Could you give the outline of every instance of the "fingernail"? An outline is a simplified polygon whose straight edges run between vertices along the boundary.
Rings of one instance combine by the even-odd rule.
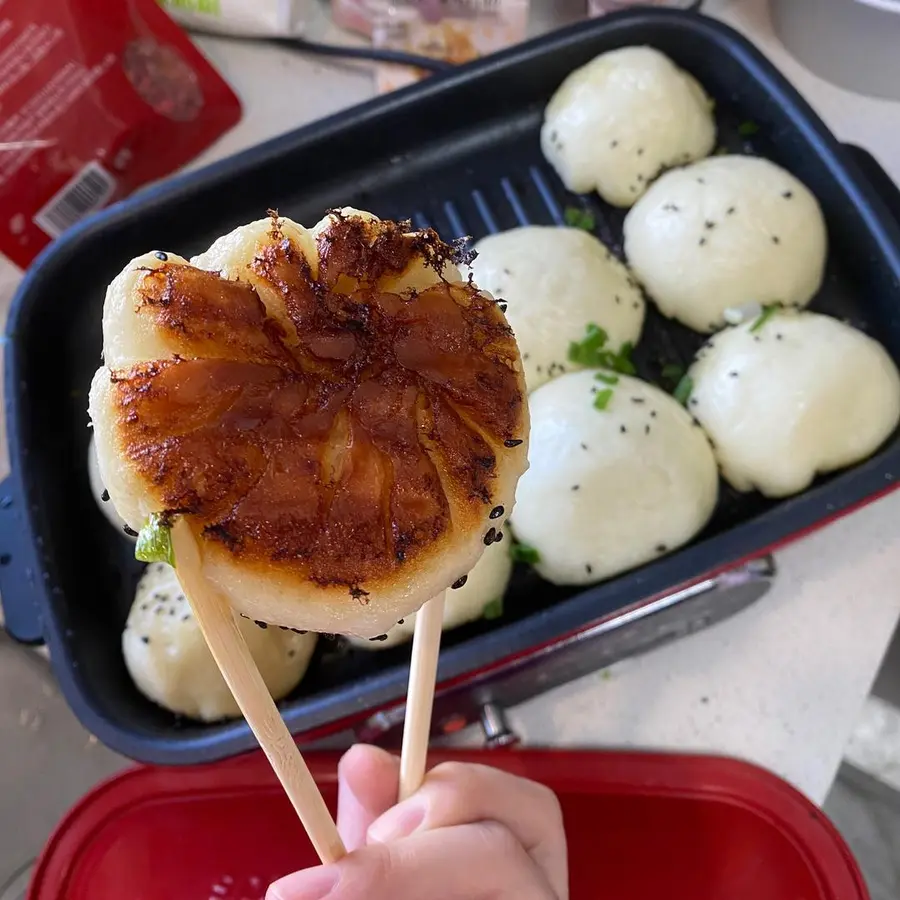
[[[385,843],[407,837],[417,830],[424,820],[426,811],[424,805],[414,800],[394,807],[385,813],[371,825],[368,831],[368,839],[373,842]]]
[[[266,895],[266,900],[321,900],[331,894],[340,880],[340,871],[330,867],[319,867],[294,873],[283,878],[271,885]]]

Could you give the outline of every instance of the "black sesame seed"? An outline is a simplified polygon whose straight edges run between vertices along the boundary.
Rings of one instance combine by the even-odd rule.
[[[707,242],[705,237],[701,237],[698,242],[699,246],[704,246]]]
[[[699,178],[699,177],[695,180],[697,180],[697,183],[704,184],[705,184],[705,180],[703,178]]]
[[[498,543],[502,541],[504,537],[504,533],[502,531],[498,531],[494,540],[494,543]]]
[[[590,564],[585,564],[585,568],[587,575],[591,575],[593,571],[592,565]]]
[[[633,303],[633,308],[635,309],[639,309],[640,305],[640,302],[636,300]]]
[[[495,506],[491,511],[489,515],[489,519],[496,519],[502,516],[505,511],[503,506]]]
[[[307,631],[295,628],[291,628],[290,630],[294,633],[300,635],[304,635],[308,633]]]
[[[641,397],[630,397],[631,401],[636,404],[641,404],[645,403],[645,399]]]
[[[783,339],[783,335],[780,333],[776,333],[776,338],[777,340],[781,340]]]
[[[737,378],[739,375],[738,371],[733,370],[729,372],[729,376],[733,378]]]
[[[581,448],[584,450],[588,450],[588,445],[582,442],[581,444]]]
[[[780,244],[780,239],[777,235],[772,235],[771,241],[772,239],[773,244]]]
[[[758,335],[754,335],[754,341],[757,342],[761,342],[761,337]]]
[[[645,435],[649,435],[650,431],[650,426],[651,425],[647,424],[645,426]]]
[[[542,373],[542,366],[538,365],[536,368],[536,370],[538,373]]]
[[[636,193],[636,188],[634,185],[630,185],[632,186],[629,186],[629,192],[632,193]]]
[[[694,406],[698,405],[698,401],[696,397],[691,397],[689,400],[690,405]]]
[[[142,611],[146,611],[148,607],[148,605],[147,603],[143,603],[142,605],[141,603],[140,610]]]
[[[663,205],[663,210],[668,211],[672,211],[677,212],[680,208],[676,204],[672,203],[668,203]]]
[[[123,525],[123,530],[125,534],[134,537],[138,537],[138,532],[134,530],[127,525]]]
[[[636,177],[638,182],[642,182],[645,180],[643,175],[642,174],[638,174]]]
[[[373,642],[382,642],[388,640],[388,634],[382,634],[368,639]]]
[[[278,626],[279,630],[285,631],[289,631],[289,628],[286,626]]]
[[[711,220],[706,220],[704,224],[705,228],[708,230],[712,230],[715,226],[715,222]]]
[[[655,410],[651,410],[650,413],[651,418],[653,418],[657,417],[657,413]]]
[[[158,260],[163,261],[167,261],[168,257],[166,253],[162,251],[155,251],[154,255]]]
[[[793,192],[789,190],[783,192],[781,196],[785,199],[791,199],[793,195]]]
[[[141,636],[141,639],[144,644],[149,644],[150,640],[149,636]]]
[[[176,611],[175,607],[170,607],[169,610],[169,616],[174,617],[176,613]]]
[[[101,495],[100,499],[104,502],[108,502],[110,498],[110,496],[108,490],[104,489]]]
[[[620,426],[620,432],[622,433],[626,433],[627,431],[627,429],[625,425],[623,424],[621,425]]]
[[[638,148],[637,151],[637,155],[639,156],[643,155],[644,151],[644,148]]]
[[[397,624],[399,625],[403,625],[405,621],[405,619],[400,619]]]
[[[523,360],[527,360],[529,359],[529,355],[528,353],[524,353],[523,356]]]
[[[667,545],[661,543],[657,545],[655,549],[657,553],[663,553],[667,552],[668,548]]]
[[[617,304],[621,304],[621,299],[619,295],[615,295],[615,303]]]
[[[468,575],[463,575],[458,579],[451,585],[451,589],[460,589],[466,584],[468,579]]]
[[[186,622],[191,618],[190,614],[185,614],[182,618],[181,622]]]
[[[485,535],[483,539],[483,543],[487,546],[489,546],[495,541],[497,532],[495,528],[491,527]]]
[[[504,441],[504,446],[508,448],[513,448],[518,446],[522,444],[524,440],[518,439],[510,439]]]
[[[571,490],[574,491],[578,491],[580,487],[580,485],[576,484],[574,485],[572,485]]]
[[[610,148],[614,148],[618,146],[618,141],[613,139],[610,143]]]
[[[289,649],[291,650],[288,650],[288,656],[289,658],[293,658],[297,652],[293,649]]]
[[[260,620],[254,620],[254,624],[256,624],[259,628],[263,629],[267,629],[269,624],[265,622]]]
[[[512,275],[511,271],[508,269],[504,268],[503,271],[505,275],[510,276]]]
[[[507,303],[504,301],[502,301],[497,304],[502,312],[506,312],[508,307]]]

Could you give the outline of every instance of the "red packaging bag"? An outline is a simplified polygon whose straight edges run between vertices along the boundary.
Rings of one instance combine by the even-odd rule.
[[[87,215],[184,165],[240,119],[239,99],[172,20],[151,0],[5,0],[0,7],[0,251],[24,268],[48,242]]]

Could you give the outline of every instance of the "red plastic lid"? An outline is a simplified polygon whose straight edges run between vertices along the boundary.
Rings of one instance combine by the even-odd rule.
[[[750,764],[719,758],[636,753],[516,751],[455,753],[433,758],[485,762],[544,783],[556,791],[564,810],[570,849],[572,900],[594,900],[599,896],[630,900],[869,900],[863,879],[846,845],[821,811],[785,782]],[[186,769],[134,768],[100,786],[72,810],[51,838],[36,869],[28,900],[246,900],[262,900],[268,883],[293,870],[316,863],[314,853],[261,753],[218,764]],[[311,754],[307,760],[330,806],[336,802],[336,755]]]

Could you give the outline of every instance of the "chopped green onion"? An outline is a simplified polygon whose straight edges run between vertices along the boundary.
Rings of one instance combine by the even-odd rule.
[[[661,370],[661,378],[667,385],[676,386],[684,376],[685,372],[684,366],[678,363],[673,363],[664,364]]]
[[[741,123],[738,127],[738,132],[741,137],[749,137],[757,134],[760,130],[759,124],[752,120],[748,120]]]
[[[634,374],[636,370],[630,358],[633,348],[633,344],[629,342],[623,343],[617,353],[607,348],[608,334],[604,329],[594,323],[589,323],[586,327],[586,333],[584,338],[577,342],[573,341],[569,343],[568,358],[571,362],[587,367],[611,369],[616,372],[624,374]]]
[[[483,613],[484,620],[492,620],[500,618],[502,615],[504,610],[503,597],[499,597],[489,602],[484,608]]]
[[[589,323],[586,327],[586,336],[579,342],[570,342],[568,352],[568,359],[572,362],[587,366],[595,366],[600,365],[600,358],[608,338],[606,331],[593,323]]]
[[[607,388],[606,390],[600,391],[595,395],[593,403],[594,408],[602,411],[607,409],[610,400],[613,394],[612,388]]]
[[[135,548],[135,559],[146,562],[163,562],[175,567],[174,550],[171,538],[171,527],[163,516],[157,513],[152,513],[147,524],[139,532]]]
[[[693,381],[689,375],[685,373],[678,383],[673,393],[674,399],[682,405],[686,405],[691,395],[693,388]]]
[[[603,372],[597,372],[594,376],[595,380],[597,380],[608,385],[614,385],[618,384],[619,380],[618,376],[614,375],[609,375]]]
[[[779,307],[775,304],[764,306],[763,311],[754,322],[750,329],[751,334],[752,333],[758,332],[777,311]]]
[[[537,549],[525,544],[515,541],[511,543],[509,553],[514,562],[526,563],[532,565],[536,564],[540,562],[540,555]]]
[[[576,207],[567,207],[564,211],[564,221],[568,226],[581,229],[587,231],[591,231],[595,228],[596,222],[594,214],[589,210]]]
[[[636,374],[636,369],[631,359],[634,346],[632,342],[624,342],[621,346],[618,352],[613,358],[612,363],[608,366],[623,374],[632,375]]]

